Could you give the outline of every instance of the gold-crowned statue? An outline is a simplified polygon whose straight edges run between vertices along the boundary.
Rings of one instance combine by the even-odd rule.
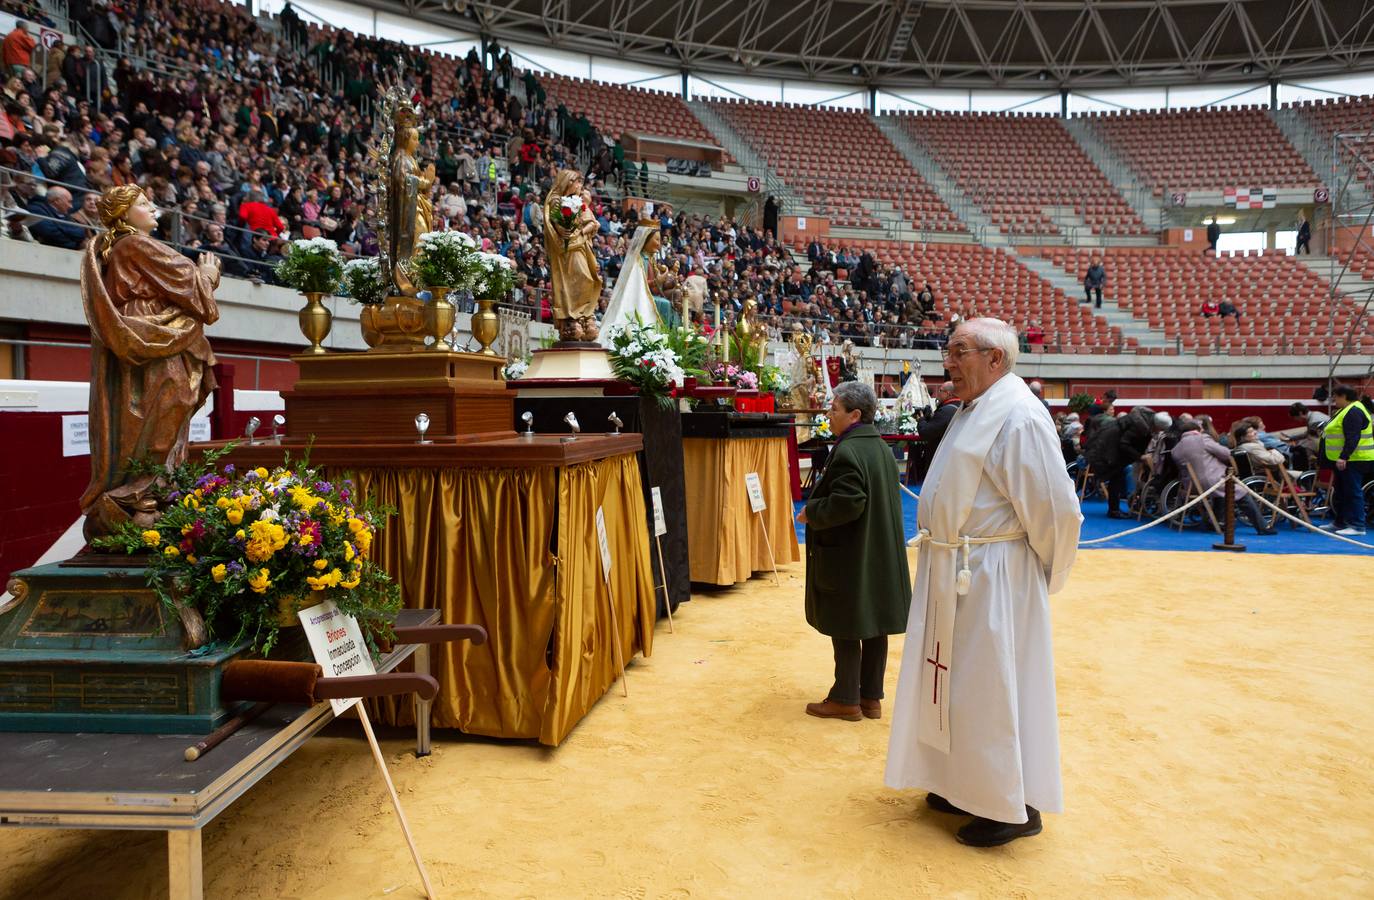
[[[387,256],[393,288],[396,293],[414,297],[416,290],[411,272],[411,263],[419,236],[433,230],[433,208],[430,195],[435,181],[435,167],[433,162],[422,169],[416,156],[420,142],[418,113],[408,101],[401,101],[396,107],[394,115],[394,137],[386,173],[387,187]]]
[[[560,340],[567,342],[588,342],[597,340],[599,329],[595,315],[603,287],[603,280],[590,242],[600,227],[591,212],[591,198],[584,186],[583,176],[577,170],[563,169],[557,174],[544,202],[545,244],[551,274],[552,306]],[[562,225],[559,209],[564,197],[579,197],[583,203],[570,227]]]
[[[186,459],[189,422],[216,386],[210,367],[216,363],[203,329],[220,317],[213,293],[220,281],[220,260],[204,252],[195,263],[153,236],[159,212],[139,187],[130,185],[106,189],[97,206],[104,232],[88,243],[81,269],[82,298],[91,333],[92,355],[88,426],[92,477],[80,501],[87,541],[108,534],[126,520],[151,526],[161,513],[153,494],[154,475],[130,473],[130,459],[175,466]]]

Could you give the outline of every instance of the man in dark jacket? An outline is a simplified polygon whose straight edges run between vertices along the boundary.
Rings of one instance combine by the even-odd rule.
[[[1156,425],[1154,411],[1148,407],[1136,406],[1125,416],[1113,418],[1099,417],[1085,448],[1084,455],[1098,481],[1108,485],[1108,517],[1118,519],[1130,517],[1119,508],[1126,491],[1126,470],[1145,455],[1154,432],[1163,427]]]
[[[63,187],[54,186],[49,188],[45,197],[35,198],[28,203],[27,211],[34,217],[29,226],[29,231],[38,242],[48,245],[72,249],[81,249],[88,235],[88,231],[71,219],[69,214],[73,203],[72,194]]]
[[[1106,278],[1105,269],[1099,258],[1094,257],[1086,272],[1084,280],[1085,294],[1085,302],[1093,302],[1095,292],[1095,308],[1102,308],[1102,291]]]
[[[828,420],[839,440],[811,496],[797,518],[806,525],[806,612],[808,624],[833,639],[836,679],[825,701],[807,704],[808,715],[857,721],[864,717],[880,719],[888,635],[905,632],[912,589],[906,553],[897,475],[892,453],[872,423],[878,402],[873,389],[860,382],[844,382],[836,386]]]
[[[1209,245],[1207,249],[1202,252],[1217,255],[1217,247],[1221,233],[1221,229],[1214,214],[1206,229],[1206,235]]]

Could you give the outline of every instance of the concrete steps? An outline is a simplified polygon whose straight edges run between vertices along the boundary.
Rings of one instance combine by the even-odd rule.
[[[763,157],[744,136],[737,131],[705,101],[691,100],[686,103],[693,113],[727,152],[731,154],[744,170],[759,177],[769,194],[780,199],[788,215],[815,216],[815,210],[803,199],[801,195],[774,172]]]
[[[1351,177],[1350,166],[1352,159],[1339,160],[1333,155],[1333,140],[1317,131],[1297,109],[1268,110],[1270,117],[1289,141],[1308,163],[1321,181],[1330,189],[1332,209],[1337,211],[1368,208],[1371,201],[1370,193],[1358,178]]]
[[[1117,155],[1098,135],[1086,118],[1065,118],[1060,120],[1061,124],[1083,149],[1096,166],[1104,174],[1134,211],[1151,230],[1158,230],[1164,227],[1167,217],[1164,207],[1154,196],[1151,189],[1122,158]],[[1107,239],[1114,245],[1118,245],[1117,239]],[[1098,244],[1103,243],[1099,236]]]
[[[971,230],[970,238],[978,242],[1006,249],[1011,243],[982,211],[925,150],[904,131],[892,116],[871,116],[870,119],[933,189],[945,204]]]
[[[1114,299],[1104,292],[1103,307],[1091,309],[1093,314],[1102,318],[1111,326],[1119,330],[1123,338],[1135,339],[1140,347],[1167,347],[1169,343],[1162,333],[1154,331],[1127,311],[1120,308]],[[1019,257],[1019,262],[1055,287],[1063,290],[1069,298],[1080,300],[1083,296],[1083,287],[1078,279],[1066,273],[1048,259],[1023,255]]]

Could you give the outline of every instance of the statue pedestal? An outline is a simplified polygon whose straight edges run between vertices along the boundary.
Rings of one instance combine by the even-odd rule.
[[[551,348],[534,351],[532,360],[522,382],[543,381],[573,382],[586,380],[605,381],[614,379],[609,362],[608,350],[593,342],[560,342]]]
[[[508,436],[512,430],[513,400],[501,377],[502,358],[470,353],[432,351],[422,352],[369,352],[294,356],[301,375],[292,389],[281,392],[285,402],[286,438],[295,444],[314,437],[320,440],[407,441],[416,439],[415,416],[423,411],[431,420],[428,438],[435,440],[474,440],[497,433]]]

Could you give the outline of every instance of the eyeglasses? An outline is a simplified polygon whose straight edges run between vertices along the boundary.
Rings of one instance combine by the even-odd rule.
[[[953,358],[961,358],[968,353],[981,352],[989,352],[992,348],[956,348],[943,350],[941,354],[943,359],[947,361]]]

